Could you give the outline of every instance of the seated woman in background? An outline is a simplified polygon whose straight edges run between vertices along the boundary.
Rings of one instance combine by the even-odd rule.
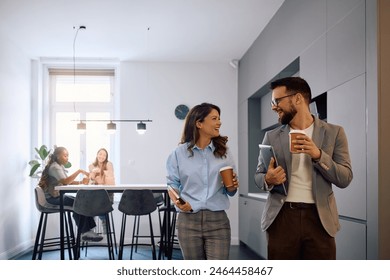
[[[68,161],[68,152],[66,148],[62,147],[57,147],[51,155],[48,163],[43,171],[39,184],[40,187],[44,190],[47,201],[54,205],[60,205],[59,191],[55,190],[54,187],[59,185],[82,184],[87,184],[89,174],[87,171],[80,169],[68,176],[67,171],[64,166]],[[81,237],[83,241],[100,241],[104,238],[91,230],[97,225],[92,217],[86,217],[81,229],[82,235]],[[73,206],[74,198],[66,195],[65,194],[63,202],[65,206]],[[78,227],[81,216],[74,212],[73,217]],[[86,176],[82,181],[74,181],[79,174]]]
[[[115,185],[115,181],[113,165],[109,160],[108,162],[108,153],[106,149],[102,148],[98,150],[97,155],[95,161],[91,164],[89,166],[89,173],[90,171],[89,178],[95,183],[93,184],[102,185]]]
[[[108,153],[106,149],[102,148],[98,150],[97,155],[95,160],[89,167],[90,175],[89,173],[90,184],[105,185],[115,185],[115,181],[113,165],[108,159]],[[103,231],[105,228],[105,221],[104,216],[100,216],[103,226]],[[112,204],[114,200],[113,197],[113,193],[109,193],[109,196]]]

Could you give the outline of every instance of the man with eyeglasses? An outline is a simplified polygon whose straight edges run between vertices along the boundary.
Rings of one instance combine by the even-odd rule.
[[[277,113],[281,126],[265,133],[262,144],[273,146],[278,165],[277,167],[273,158],[267,167],[260,156],[255,176],[256,185],[269,193],[262,217],[261,225],[263,230],[267,232],[268,246],[268,259],[336,259],[335,235],[340,228],[336,203],[332,187],[346,188],[350,183],[353,177],[347,139],[344,129],[340,126],[328,123],[319,119],[311,114],[309,107],[311,99],[311,89],[305,80],[299,77],[287,77],[271,82],[272,96],[271,106],[273,111]],[[290,152],[289,134],[290,130],[300,130],[305,133],[299,135],[291,144],[298,151]],[[287,196],[283,193],[276,191],[276,187],[282,183],[286,186]]]

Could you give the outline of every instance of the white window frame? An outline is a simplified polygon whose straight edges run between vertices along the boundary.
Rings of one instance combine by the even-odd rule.
[[[117,92],[116,86],[118,78],[117,75],[117,67],[98,67],[100,66],[89,67],[82,70],[78,69],[78,70],[73,69],[72,66],[52,66],[46,65],[45,69],[47,74],[46,79],[46,89],[44,89],[43,108],[43,119],[47,118],[49,120],[43,123],[43,130],[51,131],[43,136],[44,139],[48,139],[51,147],[56,146],[56,128],[55,117],[57,112],[79,112],[81,119],[86,119],[86,112],[108,112],[111,119],[115,119],[116,113],[118,107]],[[76,74],[76,82],[78,74],[89,75],[105,75],[110,76],[111,90],[111,101],[107,103],[73,102],[55,102],[55,92],[54,83],[56,75],[73,75]],[[80,162],[72,162],[72,155],[70,155],[70,160],[75,169],[69,171],[72,172],[79,168],[87,169],[90,162],[88,162],[85,153],[87,143],[86,142],[86,135],[80,135]],[[114,166],[119,166],[115,170],[116,176],[118,179],[120,175],[119,164],[115,164],[119,160],[117,157],[118,153],[115,149],[118,145],[113,144],[119,140],[118,134],[110,136],[110,147],[106,147],[110,150],[109,160],[113,162]],[[76,128],[77,122],[74,123]],[[44,108],[49,108],[46,111]]]

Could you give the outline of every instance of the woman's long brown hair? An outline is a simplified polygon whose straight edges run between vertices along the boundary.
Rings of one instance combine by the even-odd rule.
[[[208,103],[202,103],[202,104],[194,106],[189,112],[186,118],[181,140],[180,144],[181,143],[189,143],[187,150],[190,152],[191,156],[193,155],[192,149],[196,143],[200,136],[198,129],[196,125],[197,122],[203,122],[213,109],[217,110],[220,116],[220,109],[218,106]],[[227,145],[228,137],[219,135],[219,136],[212,138],[213,143],[215,147],[214,156],[221,158],[226,156],[227,149]]]

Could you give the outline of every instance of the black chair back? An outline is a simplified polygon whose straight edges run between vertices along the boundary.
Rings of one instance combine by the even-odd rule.
[[[134,215],[138,216],[150,214],[157,209],[156,201],[151,190],[125,190],[122,195],[122,197],[119,203],[118,209],[122,212],[128,215]]]
[[[95,190],[89,190],[81,189],[77,192],[73,207],[74,211],[78,214],[89,217],[101,216],[110,212],[113,211],[113,208],[110,200],[107,191],[103,189]]]

